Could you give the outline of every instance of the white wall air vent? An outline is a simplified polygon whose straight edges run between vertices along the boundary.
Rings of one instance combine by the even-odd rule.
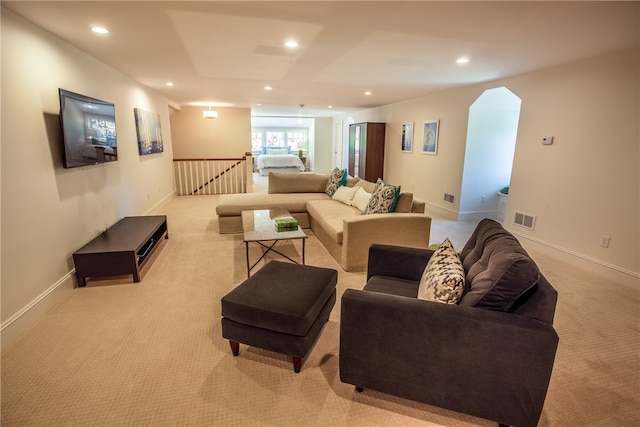
[[[455,199],[455,196],[451,194],[445,193],[444,196],[444,201],[453,204]]]
[[[534,216],[522,213],[516,212],[515,215],[514,223],[523,227],[533,230],[535,225],[535,221],[536,217]]]

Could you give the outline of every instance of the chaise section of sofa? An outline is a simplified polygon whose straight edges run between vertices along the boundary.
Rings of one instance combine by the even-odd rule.
[[[241,233],[242,229],[241,212],[247,210],[274,209],[284,209],[288,211],[299,221],[299,225],[303,228],[310,228],[310,222],[307,210],[306,205],[309,200],[320,199],[330,199],[330,197],[324,193],[304,193],[282,194],[246,193],[244,194],[222,195],[216,210],[218,216],[219,228],[220,234]]]
[[[220,234],[241,233],[242,229],[241,212],[247,210],[274,209],[284,209],[290,212],[292,216],[296,218],[302,228],[310,228],[310,222],[306,206],[308,200],[328,200],[332,199],[325,192],[328,176],[317,174],[301,174],[275,173],[271,172],[268,177],[268,194],[260,193],[229,194],[220,196],[216,212],[218,216]]]
[[[366,268],[369,248],[373,243],[390,244],[402,244],[413,247],[424,248],[428,247],[430,232],[431,218],[421,213],[391,213],[368,215],[362,215],[358,209],[332,200],[309,200],[307,206],[311,223],[311,228],[315,235],[327,250],[340,264],[345,271],[362,270]]]

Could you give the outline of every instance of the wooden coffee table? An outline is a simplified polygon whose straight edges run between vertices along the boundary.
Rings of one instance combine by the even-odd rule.
[[[270,209],[268,210],[254,210],[242,211],[243,239],[245,243],[246,250],[247,272],[249,278],[251,271],[270,251],[275,252],[293,263],[300,264],[295,260],[277,250],[273,247],[280,241],[285,240],[302,240],[302,260],[301,264],[305,264],[305,241],[307,236],[299,226],[297,230],[291,231],[276,231],[275,219],[285,217],[291,216],[287,210],[281,209]],[[257,261],[251,264],[249,254],[249,243],[254,242],[266,249]]]

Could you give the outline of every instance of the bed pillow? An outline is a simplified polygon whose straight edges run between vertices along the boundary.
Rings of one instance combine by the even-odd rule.
[[[284,155],[288,154],[286,148],[269,148],[266,150],[266,154],[271,155]]]
[[[456,252],[448,238],[435,250],[427,264],[421,278],[418,290],[418,299],[426,300],[448,304],[457,304],[463,293],[465,285],[465,278],[464,269],[459,256]]]
[[[354,188],[345,186],[340,186],[336,191],[332,197],[332,199],[342,202],[348,206],[352,206],[352,201],[355,194],[358,190],[358,188]]]
[[[366,214],[389,213],[394,212],[399,195],[401,190],[400,186],[395,186],[385,183],[382,179],[378,178],[376,185],[372,194],[368,205],[362,214],[368,215]]]
[[[354,195],[352,202],[352,206],[354,206],[362,212],[365,210],[369,203],[371,197],[371,193],[367,192],[363,187],[358,186],[356,192]]]
[[[325,190],[325,193],[329,195],[329,196],[333,196],[338,188],[346,183],[347,176],[346,169],[340,169],[336,167],[330,174]]]

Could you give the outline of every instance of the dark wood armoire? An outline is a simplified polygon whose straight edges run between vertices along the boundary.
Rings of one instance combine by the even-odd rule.
[[[375,183],[378,178],[383,178],[384,153],[385,133],[385,123],[364,122],[349,125],[349,152],[348,173],[353,176]]]

